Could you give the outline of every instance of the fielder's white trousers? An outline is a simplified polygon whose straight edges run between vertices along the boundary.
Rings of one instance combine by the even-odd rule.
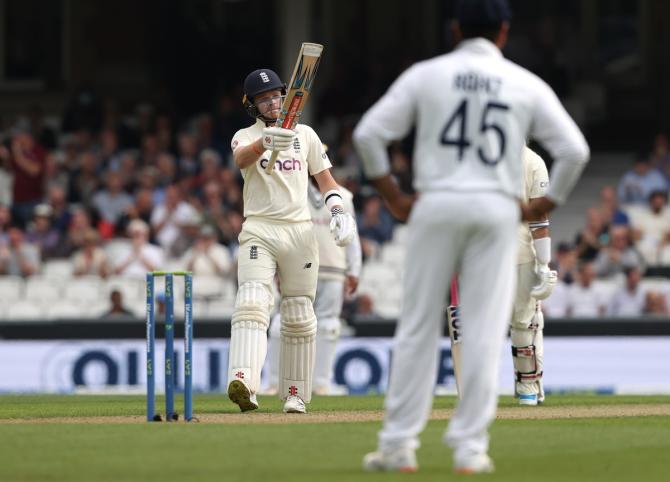
[[[395,336],[388,395],[385,402],[386,414],[383,428],[379,435],[380,450],[392,450],[402,447],[419,448],[418,436],[425,426],[432,404],[433,391],[437,375],[438,345],[443,332],[443,307],[452,276],[458,272],[463,342],[461,346],[462,360],[461,398],[444,440],[455,449],[455,456],[473,452],[482,453],[488,451],[488,428],[495,415],[497,400],[499,361],[510,317],[515,286],[519,210],[517,202],[511,198],[496,192],[431,192],[422,193],[410,216],[404,284],[404,303]]]

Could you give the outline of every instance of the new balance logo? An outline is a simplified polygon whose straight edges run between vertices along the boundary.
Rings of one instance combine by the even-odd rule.
[[[269,77],[266,72],[260,72],[260,76],[263,83],[267,83],[270,81]]]
[[[313,263],[309,262],[304,265],[304,269],[308,269],[311,268],[312,264]]]
[[[250,259],[254,260],[257,259],[258,259],[258,247],[255,245],[254,245],[250,247]]]

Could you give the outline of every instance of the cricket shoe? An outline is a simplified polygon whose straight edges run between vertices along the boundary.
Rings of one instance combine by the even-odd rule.
[[[519,400],[519,404],[521,405],[536,406],[538,403],[538,395],[536,394],[519,394],[518,398]]]
[[[475,453],[477,454],[472,454],[465,457],[455,458],[454,463],[454,472],[458,474],[470,475],[471,474],[478,474],[493,473],[495,469],[493,462],[487,454],[483,453]]]
[[[289,395],[285,401],[283,409],[283,413],[299,413],[303,414],[306,413],[306,409],[304,401],[299,397],[295,395]]]
[[[251,392],[247,385],[241,380],[232,380],[228,386],[228,396],[231,401],[239,406],[241,411],[244,412],[258,409],[259,406],[255,394]]]
[[[377,451],[366,454],[363,459],[363,470],[367,472],[376,472],[376,471],[409,473],[418,471],[418,466],[414,449],[402,448],[392,451]]]

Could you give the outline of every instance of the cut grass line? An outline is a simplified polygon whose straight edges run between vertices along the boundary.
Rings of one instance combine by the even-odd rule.
[[[540,420],[585,419],[660,416],[670,416],[670,404],[621,404],[623,405],[578,406],[500,407],[497,412],[497,420]],[[259,412],[206,414],[200,415],[195,423],[236,425],[245,424],[275,425],[288,424],[356,423],[363,422],[380,422],[383,418],[382,410],[352,411],[345,410],[339,412],[327,411],[302,414],[290,414]],[[52,417],[24,418],[14,418],[0,419],[0,424],[125,424],[146,423],[145,418],[140,416],[54,416]],[[453,414],[453,409],[433,409],[430,420],[449,420]]]

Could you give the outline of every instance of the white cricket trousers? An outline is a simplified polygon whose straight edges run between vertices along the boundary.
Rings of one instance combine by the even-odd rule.
[[[499,360],[509,322],[516,279],[517,236],[520,212],[517,201],[498,192],[452,192],[440,191],[421,194],[410,216],[404,284],[404,303],[395,336],[388,393],[385,402],[386,413],[383,428],[379,435],[380,450],[392,450],[402,447],[419,448],[418,436],[425,426],[430,412],[437,373],[439,341],[443,335],[443,309],[452,276],[458,272],[463,342],[461,346],[462,362],[461,398],[444,440],[455,450],[455,454],[484,453],[488,450],[488,428],[495,415],[497,400]]]

